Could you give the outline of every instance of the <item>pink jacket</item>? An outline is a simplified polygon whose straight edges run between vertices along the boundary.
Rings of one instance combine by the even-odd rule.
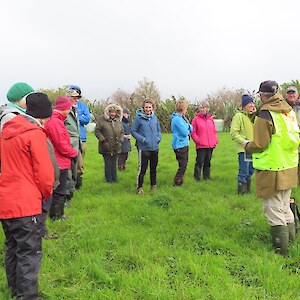
[[[218,142],[217,132],[214,121],[211,115],[209,114],[204,115],[199,113],[195,116],[195,117],[192,122],[193,130],[191,134],[191,136],[196,145],[196,149],[203,148],[215,148]]]

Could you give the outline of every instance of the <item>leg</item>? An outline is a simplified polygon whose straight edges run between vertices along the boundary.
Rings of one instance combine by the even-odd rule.
[[[204,162],[204,153],[205,155],[204,149],[200,148],[196,150],[197,153],[195,166],[194,169],[194,177],[198,182],[201,178],[201,172]]]
[[[42,256],[42,239],[39,230],[38,220],[39,216],[34,217],[26,217],[17,219],[16,230],[15,229],[14,234],[17,244],[17,254],[16,252],[17,260],[17,299],[39,299],[38,292],[38,275],[40,268]]]
[[[78,157],[77,168],[76,173],[77,171],[76,176],[76,181],[75,188],[78,189],[82,186],[82,178],[84,167],[83,157],[81,152],[79,152]]]
[[[247,193],[247,187],[248,169],[248,162],[245,161],[245,153],[243,152],[239,152],[238,155],[239,170],[238,173],[238,195],[243,195]]]
[[[125,168],[126,157],[126,153],[120,153],[118,156],[118,169],[120,170],[124,170]]]
[[[151,186],[154,190],[154,186],[156,186],[156,177],[157,173],[156,170],[158,162],[158,155],[159,151],[157,150],[153,151],[150,151],[150,180]]]
[[[210,173],[211,161],[213,150],[213,148],[206,148],[205,150],[205,154],[203,166],[203,176],[205,180],[210,179]]]
[[[148,151],[138,150],[138,161],[139,165],[138,165],[137,184],[137,189],[141,188],[143,187],[144,177],[148,167],[148,163],[150,155],[150,152]]]
[[[11,233],[13,221],[12,219],[6,220],[2,219],[4,220],[1,220],[3,229],[6,237],[5,242],[6,247],[5,264],[6,274],[8,286],[13,296],[16,296],[17,290],[16,282],[17,278],[16,270],[17,268],[17,259],[16,255],[17,249],[17,243],[12,233]]]
[[[112,181],[111,175],[111,171],[110,168],[111,170],[110,163],[111,165],[110,159],[110,155],[108,154],[103,154],[104,161],[104,165],[105,177],[107,183],[108,181],[108,183]]]
[[[111,172],[112,182],[117,182],[117,162],[118,154],[115,154],[110,157],[111,163]]]
[[[55,190],[54,189],[52,202],[50,210],[49,215],[52,220],[60,219],[63,217],[64,213],[64,206],[66,195],[66,188],[68,172],[68,169],[62,169],[64,170],[60,170],[60,184]]]
[[[48,231],[46,227],[46,221],[52,202],[52,200],[53,196],[51,195],[48,199],[44,200],[42,204],[42,213],[40,218],[41,232],[42,237],[48,235]]]
[[[176,186],[182,185],[184,176],[186,169],[188,161],[188,151],[189,151],[188,147],[184,147],[179,149],[174,150],[178,164],[178,169],[174,179],[174,185],[178,185]]]

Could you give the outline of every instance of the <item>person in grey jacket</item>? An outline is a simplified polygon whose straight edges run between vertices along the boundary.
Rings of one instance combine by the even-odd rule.
[[[132,136],[136,139],[138,151],[138,159],[139,163],[137,179],[137,194],[144,195],[143,187],[144,177],[148,167],[148,163],[150,162],[150,176],[151,190],[156,192],[156,171],[158,160],[159,144],[161,140],[161,131],[159,121],[154,112],[154,103],[150,100],[143,100],[143,107],[136,111],[136,116],[133,123],[131,130]]]
[[[105,178],[107,183],[113,183],[117,181],[117,159],[118,155],[121,151],[122,143],[124,139],[124,131],[121,120],[123,114],[122,109],[119,105],[111,104],[105,108],[103,115],[98,118],[94,132],[99,141],[98,145],[98,149],[99,153],[103,155],[104,160],[105,174]]]

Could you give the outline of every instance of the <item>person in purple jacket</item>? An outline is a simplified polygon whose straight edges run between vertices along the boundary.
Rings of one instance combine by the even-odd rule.
[[[197,153],[195,166],[194,169],[194,176],[195,180],[200,181],[201,177],[201,172],[203,172],[203,179],[207,180],[211,179],[210,173],[211,161],[213,150],[216,146],[218,142],[217,132],[214,121],[211,114],[208,113],[210,107],[208,102],[205,101],[200,103],[198,113],[192,121],[193,130],[192,131],[191,136],[196,145],[196,149]]]

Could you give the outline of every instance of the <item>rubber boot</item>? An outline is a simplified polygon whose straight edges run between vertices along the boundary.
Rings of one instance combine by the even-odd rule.
[[[271,232],[273,248],[274,248],[276,254],[278,254],[284,257],[288,257],[288,252],[289,234],[289,230],[288,226],[280,225],[276,226],[271,226]]]
[[[289,233],[289,243],[291,244],[295,241],[296,237],[296,229],[294,221],[293,223],[287,223],[287,225]]]
[[[243,195],[247,193],[247,183],[245,183],[238,181],[238,195]]]
[[[194,170],[194,177],[196,181],[200,181],[200,177],[201,173],[200,167],[197,165],[195,165]]]
[[[249,195],[251,191],[251,178],[248,178],[246,184],[246,191]]]

